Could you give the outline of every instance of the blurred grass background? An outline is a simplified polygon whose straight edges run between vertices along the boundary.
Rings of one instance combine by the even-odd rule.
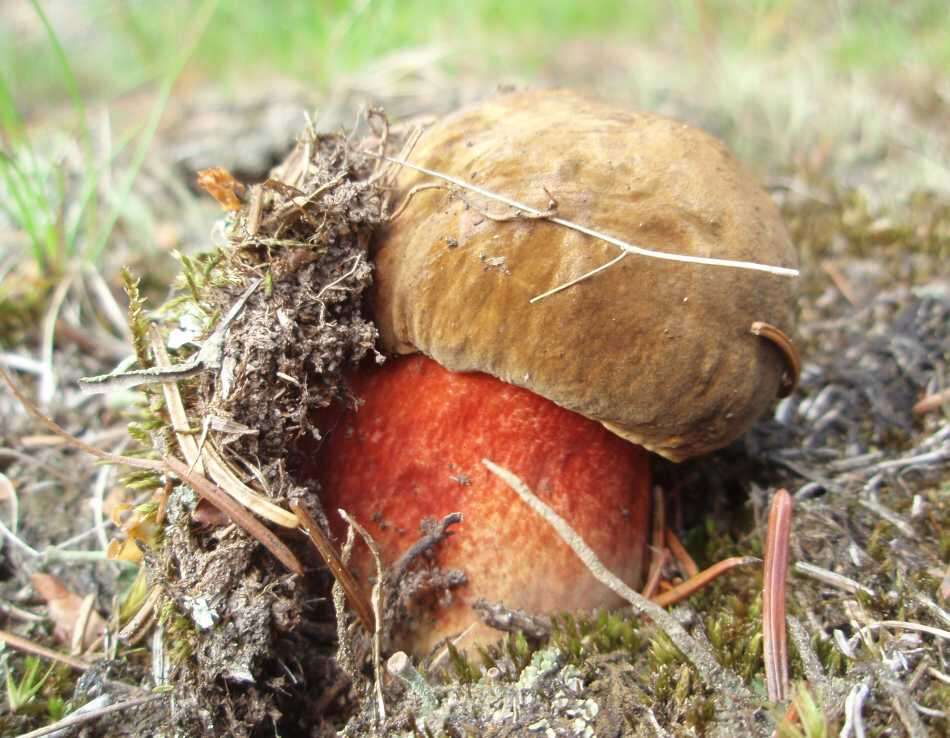
[[[322,128],[352,124],[354,110],[367,103],[383,105],[392,118],[420,112],[439,113],[489,93],[499,84],[573,86],[623,104],[683,118],[720,136],[765,179],[783,180],[811,196],[816,178],[842,188],[859,188],[872,207],[924,191],[950,195],[950,8],[947,0],[675,0],[665,3],[602,0],[598,2],[473,0],[277,0],[265,3],[236,0],[4,0],[0,14],[0,276],[13,270],[9,244],[30,254],[40,273],[55,279],[75,260],[97,263],[107,247],[116,261],[125,260],[167,236],[165,252],[206,235],[209,217],[194,212],[208,203],[182,193],[198,167],[220,165],[258,177],[301,128],[303,110],[317,110]],[[9,280],[0,279],[0,298],[12,289]],[[240,154],[262,152],[250,165]]]
[[[741,53],[749,62],[780,57],[792,63],[803,55],[832,74],[863,72],[887,77],[911,69],[950,74],[950,4],[942,0],[840,0],[828,2],[806,0],[673,0],[663,3],[604,0],[582,3],[571,0],[507,2],[503,0],[279,0],[263,3],[222,0],[197,48],[187,74],[237,86],[276,75],[295,78],[322,88],[379,57],[405,48],[436,45],[446,50],[450,66],[478,67],[487,74],[515,68],[527,76],[537,72],[571,40],[592,39],[602,44],[661,47],[678,51],[678,65],[705,64],[713,53]],[[188,0],[168,0],[162,3],[115,0],[42,0],[42,5],[67,53],[84,96],[109,99],[159,78],[191,29],[198,3]],[[22,111],[36,111],[63,94],[62,74],[30,1],[7,0],[0,11],[0,68]]]

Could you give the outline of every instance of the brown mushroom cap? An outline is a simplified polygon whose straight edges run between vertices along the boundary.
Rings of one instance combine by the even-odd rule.
[[[631,254],[596,276],[531,305],[529,299],[604,264],[619,254],[617,247],[544,220],[521,219],[499,222],[485,215],[506,212],[504,206],[470,193],[433,189],[417,192],[401,215],[389,225],[375,245],[377,272],[373,303],[384,349],[397,353],[423,352],[451,370],[486,372],[604,424],[617,434],[675,461],[723,447],[737,437],[775,400],[785,366],[779,351],[768,341],[749,332],[753,321],[764,321],[790,333],[796,280],[758,271],[666,261]],[[681,122],[649,114],[626,112],[564,90],[509,94],[443,119],[425,132],[409,158],[412,163],[450,175],[543,210],[549,205],[546,190],[557,200],[557,215],[648,249],[793,267],[798,259],[777,210],[765,191],[716,138]],[[436,180],[405,168],[397,181],[396,203],[417,185]]]

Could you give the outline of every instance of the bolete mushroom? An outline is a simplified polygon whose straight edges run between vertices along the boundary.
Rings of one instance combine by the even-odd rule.
[[[651,478],[644,448],[676,461],[720,448],[741,435],[777,396],[789,367],[777,345],[749,331],[756,320],[789,331],[792,321],[794,281],[759,270],[662,260],[632,254],[618,260],[618,247],[545,218],[519,217],[480,195],[456,188],[419,188],[441,182],[406,167],[397,180],[397,200],[411,198],[374,244],[376,275],[372,307],[385,352],[426,355],[356,372],[351,389],[362,402],[326,440],[319,461],[323,500],[336,527],[335,508],[342,507],[367,525],[391,563],[416,539],[421,521],[461,510],[465,520],[436,551],[440,566],[464,570],[469,583],[454,591],[451,606],[434,608],[406,637],[405,643],[418,653],[476,621],[469,605],[478,597],[542,613],[612,605],[617,598],[593,578],[554,533],[479,463],[486,457],[511,470],[572,525],[614,572],[635,587],[644,569]],[[570,92],[513,93],[452,115],[426,130],[409,157],[412,163],[544,210],[556,203],[556,216],[641,247],[678,255],[794,267],[798,259],[776,208],[757,183],[717,139],[684,123],[650,114],[626,112]],[[531,299],[613,261],[612,265],[542,300]],[[365,576],[373,570],[367,556],[356,563]],[[485,630],[474,630],[466,642],[485,638]]]

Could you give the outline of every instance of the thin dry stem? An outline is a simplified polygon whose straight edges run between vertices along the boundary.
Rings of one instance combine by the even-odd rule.
[[[4,630],[0,630],[0,640],[7,645],[18,650],[65,664],[79,671],[84,671],[90,668],[90,664],[74,656],[58,652]]]
[[[555,216],[546,217],[543,211],[448,174],[416,165],[402,159],[372,152],[363,152],[369,156],[381,158],[389,162],[450,183],[461,188],[529,214],[610,244],[627,253],[664,260],[718,267],[726,267],[766,272],[771,274],[788,277],[798,277],[799,271],[795,269],[744,261],[692,256],[654,250],[641,247],[583,225]]]
[[[605,567],[594,552],[560,515],[555,512],[543,502],[514,473],[484,458],[481,462],[494,474],[504,481],[527,505],[546,521],[571,548],[595,578],[623,598],[639,613],[647,617],[663,630],[673,643],[695,667],[706,683],[728,698],[751,702],[752,696],[737,676],[720,665],[711,651],[690,635],[683,626],[660,606],[643,597]]]
[[[374,618],[373,641],[373,661],[378,713],[380,721],[384,721],[386,717],[386,711],[383,691],[382,656],[382,636],[385,583],[385,572],[380,551],[376,543],[370,534],[344,510],[340,508],[339,514],[361,537],[373,556],[376,568],[377,580],[374,585],[372,593],[372,602]]]
[[[228,516],[231,520],[265,547],[293,573],[302,576],[304,571],[300,561],[278,537],[220,487],[197,473],[189,470],[188,466],[175,457],[168,456],[163,460],[170,471],[192,487],[195,491]]]
[[[297,517],[259,494],[243,482],[219,453],[212,443],[199,444],[192,434],[186,432],[191,426],[176,381],[162,381],[162,390],[176,437],[189,466],[203,476],[205,465],[208,471],[207,475],[235,500],[262,517],[280,526],[293,529],[300,525]],[[163,370],[171,365],[164,343],[157,331],[153,328],[150,332],[149,339],[157,366]]]
[[[663,607],[675,604],[691,596],[725,573],[738,566],[761,563],[761,559],[751,556],[733,557],[721,561],[698,573],[675,587],[652,598],[655,603]]]
[[[697,565],[673,530],[669,526],[666,530],[666,543],[677,562],[683,573],[690,579],[700,573]]]
[[[108,714],[136,707],[171,697],[166,693],[153,694],[102,707],[88,712],[78,712],[52,724],[36,730],[21,734],[18,738],[41,738],[60,731],[64,731],[79,725],[94,721]]]
[[[342,588],[353,609],[361,623],[368,633],[372,633],[374,629],[374,619],[371,606],[363,594],[360,586],[340,557],[332,543],[326,536],[317,522],[303,506],[295,501],[290,506],[301,522],[301,530],[306,533],[336,581]]]

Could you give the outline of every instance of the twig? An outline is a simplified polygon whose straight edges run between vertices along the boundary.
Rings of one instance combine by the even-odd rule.
[[[873,596],[873,590],[846,576],[817,566],[808,562],[796,561],[793,566],[793,570],[797,573],[814,579],[841,590],[854,594],[861,592]]]
[[[646,598],[655,601],[656,599],[654,596],[659,585],[664,566],[665,566],[670,555],[667,549],[664,548],[654,553],[651,563],[646,583],[641,594]]]
[[[867,509],[875,513],[883,519],[894,526],[904,535],[913,539],[916,535],[913,527],[905,519],[895,512],[886,507],[876,500],[863,498],[859,498],[858,503]]]
[[[920,717],[918,716],[907,690],[898,680],[882,678],[877,681],[882,687],[890,693],[891,703],[895,712],[906,730],[910,738],[928,738],[929,732]]]
[[[363,594],[360,586],[340,557],[332,543],[326,536],[317,522],[304,507],[296,501],[291,501],[290,506],[301,522],[301,529],[306,533],[336,581],[340,585],[358,618],[368,633],[372,633],[374,629],[374,620],[370,604]]]
[[[198,352],[184,362],[167,367],[155,367],[81,378],[79,382],[81,388],[88,393],[102,393],[121,388],[129,388],[145,384],[168,381],[175,381],[198,375],[207,370],[220,368],[226,336],[231,323],[237,318],[247,301],[260,284],[262,279],[258,277],[249,284],[220,321],[210,336],[204,340]]]
[[[808,633],[800,620],[792,616],[788,616],[788,628],[793,642],[801,660],[806,679],[818,688],[820,696],[824,697],[828,695],[828,682],[821,663],[811,644]]]
[[[293,573],[303,577],[304,571],[301,563],[285,544],[269,529],[265,526],[244,507],[237,502],[220,487],[195,472],[190,471],[188,467],[177,458],[169,456],[163,459],[169,470],[189,485],[201,496],[227,515],[231,520],[265,547]]]
[[[463,519],[462,513],[454,511],[436,523],[398,559],[391,569],[391,586],[396,587],[409,568],[416,559],[441,542],[451,534],[449,530],[450,526],[461,523]]]
[[[538,640],[545,638],[550,634],[552,623],[549,617],[534,614],[518,609],[508,608],[500,603],[492,603],[482,598],[478,598],[472,605],[472,609],[477,613],[482,623],[502,632],[511,633],[522,632],[526,637]]]
[[[28,413],[53,433],[63,438],[71,446],[99,459],[110,463],[161,472],[165,470],[164,464],[158,460],[121,456],[106,452],[75,437],[60,426],[39,409],[37,405],[23,393],[5,370],[0,366],[0,377]]]
[[[90,668],[90,664],[83,660],[76,657],[60,653],[4,630],[0,630],[0,640],[9,646],[25,652],[44,657],[67,665],[79,671],[85,671]]]
[[[667,526],[666,533],[666,543],[680,568],[682,572],[687,578],[691,578],[699,574],[699,569],[696,563],[673,530]]]
[[[886,620],[888,621],[878,621],[869,623],[861,628],[850,640],[854,642],[868,634],[872,631],[882,628],[894,628],[927,634],[950,641],[950,631],[918,623],[902,621]]]
[[[345,522],[359,534],[371,552],[376,566],[377,580],[373,586],[372,601],[374,619],[373,642],[373,662],[379,722],[386,721],[386,712],[383,688],[382,661],[382,638],[384,598],[385,592],[385,573],[379,548],[370,534],[344,510],[339,508],[338,512]]]
[[[730,698],[734,697],[744,701],[752,701],[752,695],[737,676],[720,665],[712,653],[689,634],[681,624],[661,607],[643,597],[606,568],[594,552],[560,515],[555,512],[543,502],[513,473],[488,459],[482,459],[482,464],[503,481],[530,507],[549,524],[570,547],[595,578],[623,598],[640,614],[647,617],[663,630],[673,643],[695,667],[709,686],[715,685],[718,691]]]
[[[550,222],[581,233],[610,244],[627,253],[665,260],[721,267],[728,267],[758,271],[789,277],[796,277],[800,274],[797,269],[762,264],[753,262],[692,256],[647,249],[574,222],[558,217],[551,216],[544,219]],[[461,188],[478,194],[540,218],[545,217],[543,211],[453,176],[413,164],[403,159],[367,151],[365,155],[381,158],[392,163],[453,184]]]
[[[788,663],[786,629],[786,579],[788,564],[792,509],[792,498],[786,489],[779,489],[773,499],[769,518],[764,565],[763,608],[763,625],[764,659],[768,696],[771,702],[780,702],[786,700],[788,689]]]
[[[891,460],[881,462],[865,470],[867,474],[876,473],[888,469],[904,467],[919,464],[928,464],[941,462],[950,458],[950,448],[944,447],[931,452],[924,453],[902,458]]]
[[[676,586],[652,598],[653,602],[662,607],[666,607],[677,603],[687,598],[730,570],[738,566],[761,563],[761,559],[751,556],[733,557],[718,562]]]
[[[136,707],[153,702],[166,699],[171,695],[167,693],[158,693],[117,703],[88,712],[77,713],[66,717],[55,723],[27,733],[22,734],[17,738],[41,738],[55,732],[96,720],[108,714]]]

